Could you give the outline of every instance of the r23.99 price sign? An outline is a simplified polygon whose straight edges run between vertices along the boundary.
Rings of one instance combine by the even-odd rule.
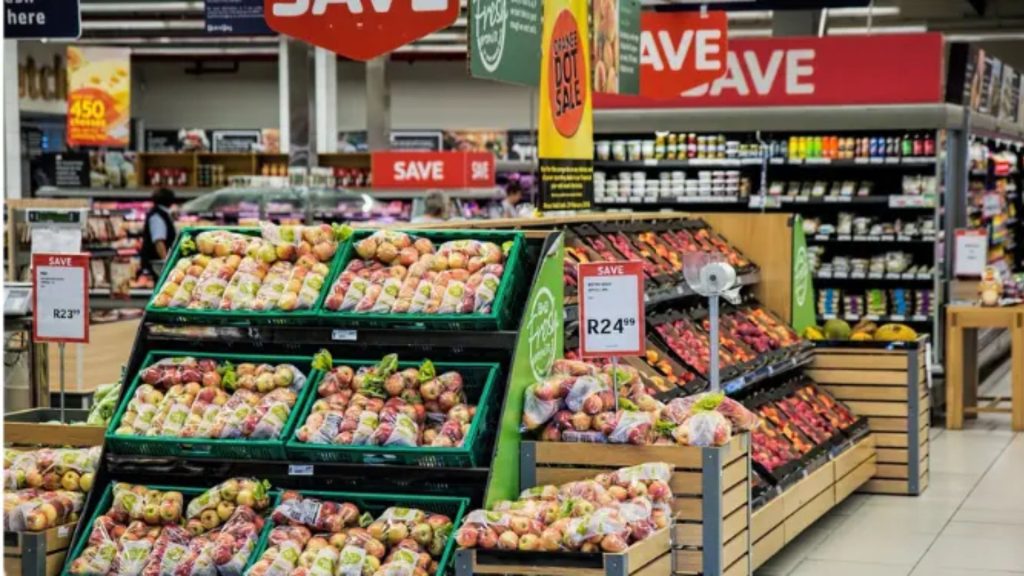
[[[645,341],[644,275],[641,262],[609,262],[581,263],[578,267],[579,305],[579,333],[580,353],[583,358],[607,358],[621,356],[643,356],[646,350]]]
[[[32,255],[33,275],[33,319],[34,341],[41,342],[89,343],[89,317],[88,280],[89,254],[50,254],[36,253]]]

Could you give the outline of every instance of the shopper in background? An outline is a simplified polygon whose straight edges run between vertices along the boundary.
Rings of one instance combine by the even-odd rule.
[[[515,179],[509,181],[506,187],[506,193],[501,206],[501,217],[506,218],[516,218],[521,216],[521,209],[520,205],[523,199],[523,186],[519,179]]]
[[[424,200],[424,213],[420,215],[413,217],[412,223],[426,223],[443,222],[448,219],[449,203],[447,196],[441,191],[435,190],[429,192]]]
[[[143,242],[140,254],[144,270],[158,277],[171,247],[174,243],[176,236],[176,230],[173,217],[170,211],[176,200],[175,193],[167,188],[159,188],[152,195],[153,206],[147,214],[143,232]]]

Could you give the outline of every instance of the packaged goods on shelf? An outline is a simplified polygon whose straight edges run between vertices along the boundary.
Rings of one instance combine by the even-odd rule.
[[[783,139],[773,139],[768,142],[768,156],[794,159],[836,159],[843,160],[859,158],[884,157],[933,157],[936,151],[934,135],[930,133],[907,133],[901,136],[888,135],[870,136],[806,135],[796,135]]]

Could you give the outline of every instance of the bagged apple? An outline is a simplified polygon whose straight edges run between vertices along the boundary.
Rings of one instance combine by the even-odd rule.
[[[216,509],[222,502],[230,504],[248,506],[256,510],[263,510],[267,508],[270,502],[268,492],[270,488],[269,482],[258,480],[254,478],[231,478],[209,489],[190,501],[186,509],[186,519],[198,518],[204,512]]]

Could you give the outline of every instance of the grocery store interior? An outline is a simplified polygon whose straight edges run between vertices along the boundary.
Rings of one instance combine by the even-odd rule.
[[[11,576],[468,576],[474,574],[554,576],[1024,576],[1024,0],[344,0],[8,0],[3,6],[3,321],[4,569]]]

